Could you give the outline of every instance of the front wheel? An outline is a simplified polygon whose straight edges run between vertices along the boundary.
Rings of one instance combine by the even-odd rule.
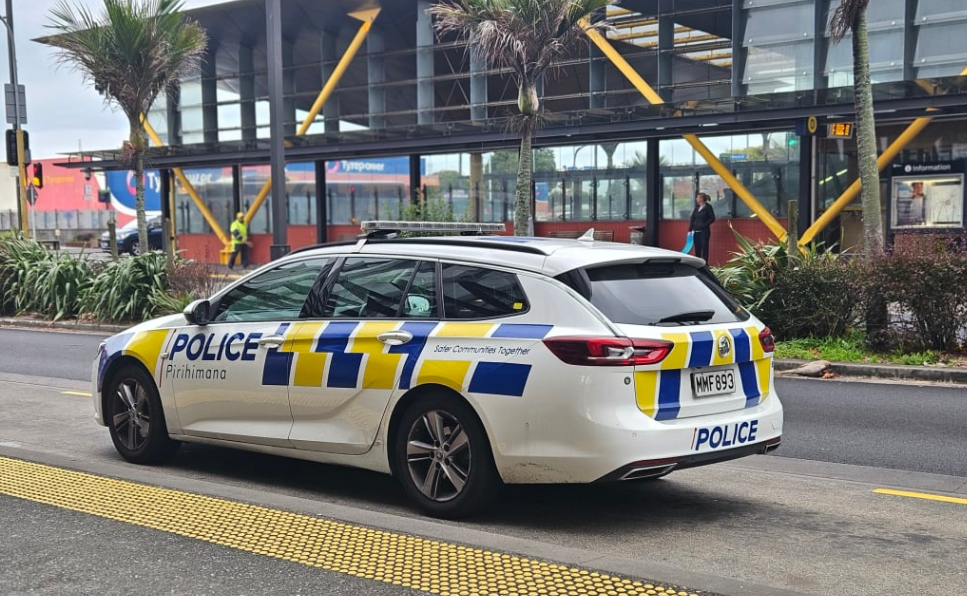
[[[139,256],[141,253],[141,249],[139,240],[133,240],[129,246],[129,253],[133,256]]]
[[[395,433],[396,470],[406,493],[420,507],[433,516],[444,518],[459,518],[478,512],[490,505],[493,497],[501,485],[484,428],[471,408],[457,399],[444,396],[435,396],[421,399],[410,406],[403,415]]]
[[[115,447],[122,457],[133,463],[146,464],[158,463],[172,456],[181,444],[170,439],[168,435],[159,395],[153,380],[142,368],[134,366],[125,366],[114,376],[108,388],[108,421],[111,437]]]

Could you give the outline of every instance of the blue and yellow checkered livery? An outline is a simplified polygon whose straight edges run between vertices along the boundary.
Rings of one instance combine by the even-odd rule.
[[[759,338],[760,329],[752,327],[662,334],[661,339],[671,342],[674,346],[668,356],[653,369],[635,372],[635,386],[637,403],[642,412],[656,420],[674,420],[682,415],[682,401],[683,385],[690,392],[690,369],[716,366],[737,365],[740,395],[744,396],[746,408],[754,407],[765,401],[769,394],[772,365],[771,358],[766,356]],[[723,336],[727,336],[732,347],[726,355],[721,357],[717,348]]]
[[[280,348],[269,350],[263,372],[263,384],[344,389],[407,389],[427,383],[441,384],[457,391],[519,397],[523,395],[532,368],[530,364],[514,363],[486,354],[466,359],[442,358],[422,358],[430,340],[464,340],[470,342],[481,339],[524,340],[540,341],[552,330],[552,325],[475,323],[400,322],[396,321],[334,321],[297,323],[286,335],[287,324],[276,333],[286,336],[286,342]],[[383,333],[397,330],[409,332],[413,339],[402,345],[388,346],[376,338]]]

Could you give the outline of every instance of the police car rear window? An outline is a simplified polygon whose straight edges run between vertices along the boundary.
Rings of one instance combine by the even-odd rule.
[[[723,290],[708,273],[683,264],[646,262],[631,264],[616,264],[573,271],[558,278],[587,298],[614,323],[667,326],[731,323],[746,320],[751,316]]]

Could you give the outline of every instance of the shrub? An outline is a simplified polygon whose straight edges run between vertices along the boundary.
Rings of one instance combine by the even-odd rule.
[[[737,300],[768,325],[779,338],[832,337],[844,334],[851,323],[855,305],[855,296],[851,289],[852,266],[833,252],[821,252],[814,246],[803,252],[795,251],[790,254],[785,243],[769,244],[751,242],[733,230],[740,249],[724,267],[717,269],[716,273],[726,288]]]
[[[955,350],[963,340],[967,324],[967,252],[957,246],[925,236],[921,241],[908,243],[879,259],[869,262],[863,276],[858,277],[862,301],[867,311],[885,304],[887,308],[886,328],[869,340],[881,348]]]
[[[104,322],[125,322],[145,320],[155,315],[157,308],[150,298],[153,293],[166,291],[168,287],[168,277],[165,254],[158,252],[149,252],[136,257],[122,259],[110,262],[97,273],[84,301],[83,311],[92,315],[98,320]]]
[[[82,301],[92,282],[92,271],[86,259],[66,253],[60,253],[47,259],[38,261],[28,268],[18,295],[18,310],[37,313],[49,319],[58,320],[65,317],[74,317],[80,312]]]
[[[149,296],[149,301],[157,314],[168,314],[182,312],[186,306],[196,299],[207,297],[215,293],[221,284],[213,275],[213,269],[207,264],[178,258],[168,272],[168,279],[169,287],[165,290],[159,288]]]
[[[53,255],[41,245],[31,239],[25,238],[18,231],[4,236],[0,239],[0,310],[5,314],[10,314],[27,310],[32,298],[26,291],[29,286],[28,279],[36,275],[36,271],[43,263],[52,259]]]

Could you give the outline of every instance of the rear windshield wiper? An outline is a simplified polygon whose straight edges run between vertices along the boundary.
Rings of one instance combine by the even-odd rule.
[[[711,310],[702,310],[700,311],[692,311],[680,313],[660,319],[656,324],[669,323],[706,322],[715,315],[715,311]]]

